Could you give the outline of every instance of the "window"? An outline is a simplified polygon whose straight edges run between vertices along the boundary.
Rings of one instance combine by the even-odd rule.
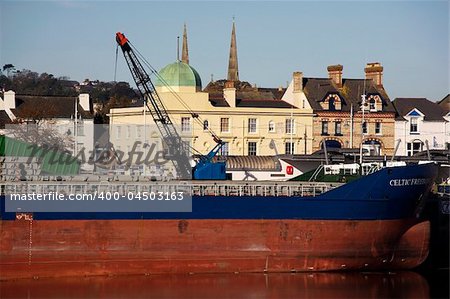
[[[367,134],[368,132],[367,126],[367,122],[365,120],[362,124],[362,130],[363,134]]]
[[[182,117],[181,120],[181,131],[184,132],[190,132],[191,130],[190,122],[190,118],[188,117]]]
[[[335,135],[340,135],[338,136],[342,135],[341,125],[341,121],[336,121],[335,124]]]
[[[224,142],[219,152],[217,153],[221,156],[228,156],[229,154],[229,142]]]
[[[375,134],[381,134],[382,123],[379,121],[378,120],[375,124]]]
[[[330,111],[334,111],[336,110],[335,103],[335,99],[332,97],[330,97],[329,100],[329,109]]]
[[[328,135],[328,121],[322,121],[322,135]]]
[[[131,134],[131,129],[129,125],[127,125],[126,128],[126,137],[127,139],[130,138]]]
[[[251,156],[256,156],[257,154],[257,142],[248,142],[248,155]]]
[[[275,123],[273,121],[269,121],[268,126],[268,131],[271,133],[275,132]]]
[[[221,118],[220,129],[221,132],[229,132],[229,118]]]
[[[286,119],[285,126],[285,130],[286,134],[293,134],[294,132],[294,119]]]
[[[256,133],[257,131],[257,119],[255,118],[249,118],[248,121],[248,132],[251,133]]]
[[[422,151],[422,142],[420,141],[415,141],[413,142],[407,143],[407,155],[410,156],[411,156],[417,153]]]
[[[120,139],[121,137],[121,126],[119,125],[120,126],[116,126],[116,139]]]
[[[286,142],[285,145],[285,154],[289,155],[293,155],[294,153],[294,142],[290,143],[292,142]]]
[[[203,130],[206,131],[209,129],[209,124],[208,120],[205,120],[203,123]]]
[[[418,133],[418,118],[416,117],[412,117],[410,120],[410,133]]]
[[[77,125],[77,136],[84,136],[84,124],[82,120],[78,120]]]
[[[376,107],[375,98],[374,100],[373,98],[369,100],[369,107],[370,111],[376,111]]]
[[[137,138],[141,138],[142,136],[142,127],[141,125],[137,125],[136,128],[136,136]]]

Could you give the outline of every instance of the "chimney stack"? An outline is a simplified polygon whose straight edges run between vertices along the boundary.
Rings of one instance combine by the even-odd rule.
[[[234,83],[236,82],[232,81],[227,81],[226,83],[225,81],[225,86],[223,90],[224,97],[226,101],[229,105],[231,107],[236,107],[236,89]]]
[[[294,72],[293,75],[293,92],[301,92],[303,89],[303,73],[301,72]]]
[[[14,109],[16,108],[15,97],[15,92],[11,90],[4,92],[4,107],[10,109]]]
[[[379,62],[376,62],[372,63],[367,63],[365,70],[366,79],[372,79],[375,85],[377,86],[381,86],[383,85],[382,78],[383,68]]]
[[[336,84],[338,88],[341,88],[342,86],[342,76],[343,66],[339,64],[337,65],[331,65],[327,67],[329,78]]]
[[[84,111],[89,112],[91,111],[90,100],[89,94],[85,93],[79,95],[79,103],[81,107],[82,107]]]

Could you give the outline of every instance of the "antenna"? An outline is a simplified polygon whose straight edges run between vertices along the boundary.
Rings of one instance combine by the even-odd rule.
[[[177,36],[177,61],[180,61],[179,56],[179,36]]]
[[[364,78],[363,85],[363,95],[362,93],[361,98],[362,106],[361,104],[362,109],[362,113],[361,130],[361,135],[360,154],[360,159],[361,169],[362,171],[363,155],[363,150],[364,132],[364,128],[367,128],[367,125],[365,125],[365,121],[364,116],[365,116],[366,100],[366,78]]]

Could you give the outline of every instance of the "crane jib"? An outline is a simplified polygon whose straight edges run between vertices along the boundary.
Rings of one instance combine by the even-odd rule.
[[[116,41],[121,48],[133,78],[143,99],[151,114],[158,128],[171,156],[174,158],[173,162],[180,179],[192,178],[192,169],[189,160],[189,153],[185,150],[189,141],[183,141],[171,120],[169,114],[159,96],[149,76],[131,47],[129,41],[122,32],[116,32]],[[203,156],[193,170],[193,179],[209,179],[218,180],[226,178],[225,165],[225,161],[215,162],[211,161],[223,144],[219,138],[215,136],[214,140],[218,143],[206,156]],[[199,118],[198,113],[192,113],[193,118]]]

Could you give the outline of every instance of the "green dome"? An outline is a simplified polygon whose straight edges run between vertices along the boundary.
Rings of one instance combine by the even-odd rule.
[[[159,76],[163,79],[157,78],[155,85],[161,87],[168,85],[171,86],[190,86],[195,87],[201,89],[202,86],[201,79],[198,73],[194,68],[187,64],[180,61],[178,61],[168,65],[159,71]]]

